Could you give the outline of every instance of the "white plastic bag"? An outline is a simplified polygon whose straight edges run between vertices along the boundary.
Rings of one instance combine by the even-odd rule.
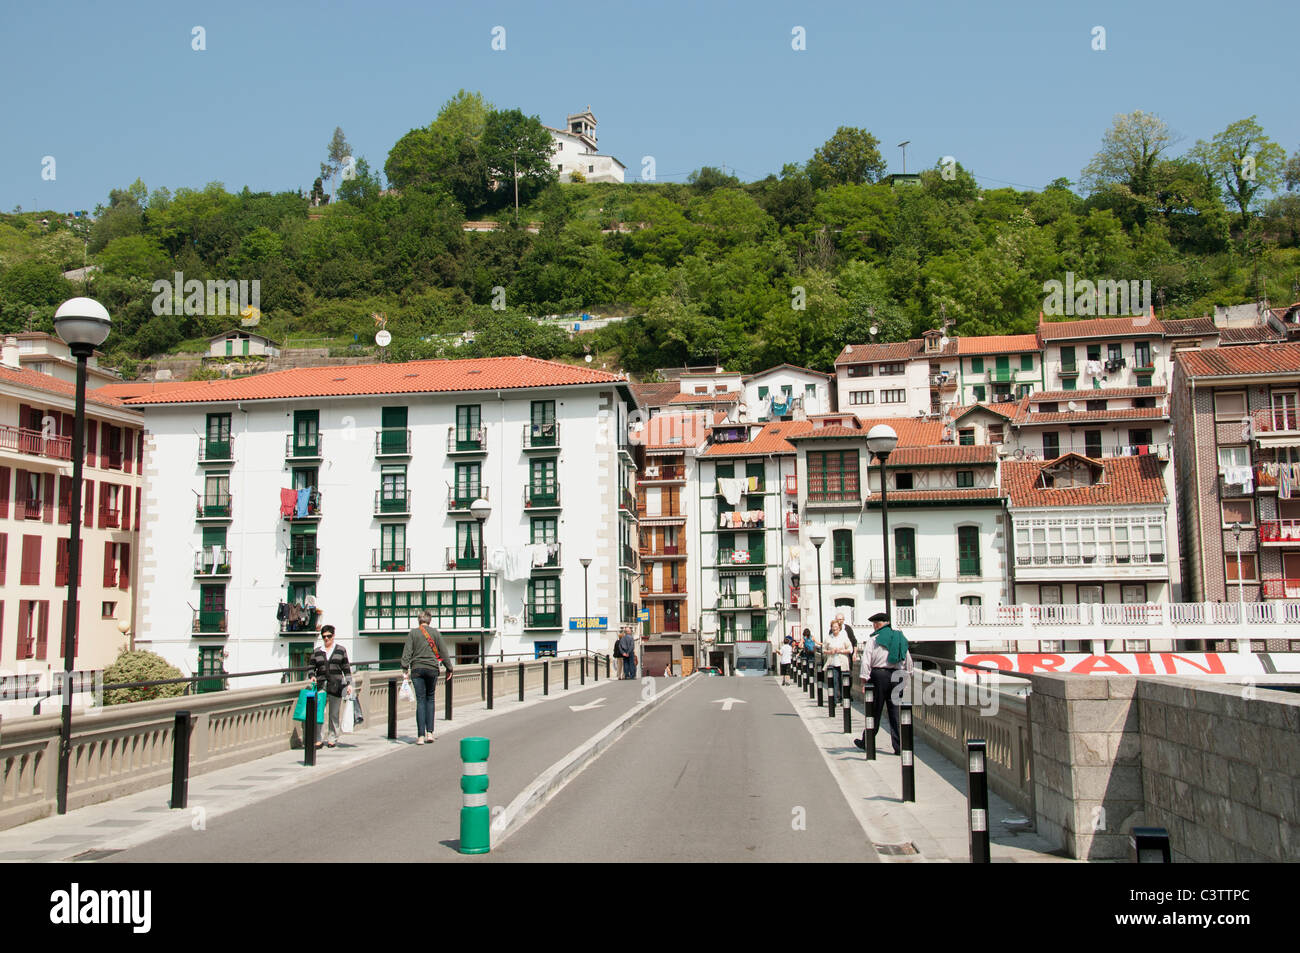
[[[352,733],[354,729],[354,717],[353,700],[350,696],[342,700],[340,716],[341,728],[344,733]]]
[[[415,702],[414,691],[409,679],[404,679],[399,692],[399,699],[409,702]]]

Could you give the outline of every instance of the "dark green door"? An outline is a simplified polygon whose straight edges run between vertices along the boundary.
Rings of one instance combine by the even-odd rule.
[[[963,526],[958,528],[959,564],[959,575],[980,575],[979,531],[975,526]]]
[[[555,401],[533,401],[531,405],[531,443],[535,446],[556,446]]]
[[[557,497],[556,475],[557,461],[553,459],[531,461],[530,497],[533,505],[553,505]]]
[[[1011,380],[1009,361],[1009,356],[1003,355],[995,357],[995,382],[1000,383],[1005,383]]]
[[[896,528],[894,532],[895,536],[895,572],[899,577],[916,576],[915,528]]]
[[[407,453],[408,447],[407,443],[408,407],[382,407],[381,412],[381,452],[391,454]]]
[[[474,450],[481,449],[481,440],[479,432],[481,425],[481,411],[479,405],[459,405],[456,409],[456,450]]]
[[[319,414],[317,410],[294,411],[294,456],[318,456]]]
[[[201,676],[206,675],[219,675],[224,674],[223,658],[224,650],[222,646],[205,646],[199,648],[199,660],[196,674]],[[198,680],[196,684],[196,692],[201,693],[208,693],[224,690],[224,680],[219,678]]]

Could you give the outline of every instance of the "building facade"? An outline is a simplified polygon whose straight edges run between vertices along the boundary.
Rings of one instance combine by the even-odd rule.
[[[545,127],[551,134],[553,145],[553,162],[561,181],[571,181],[574,172],[578,172],[586,182],[624,182],[625,166],[613,156],[599,154],[597,146],[596,129],[597,121],[589,106],[584,112],[567,116],[565,129]]]

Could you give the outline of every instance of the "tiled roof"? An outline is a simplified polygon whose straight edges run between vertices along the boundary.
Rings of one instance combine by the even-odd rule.
[[[1079,423],[1091,421],[1138,420],[1167,420],[1170,414],[1162,407],[1158,406],[1154,408],[1129,408],[1100,411],[1091,411],[1085,410],[1039,413],[1026,412],[1018,415],[1014,422],[1016,426],[1058,423]]]
[[[1148,396],[1163,397],[1167,393],[1163,386],[1150,386],[1148,387],[1132,387],[1072,390],[1046,391],[1033,392],[1030,396],[1030,403],[1035,404],[1042,402],[1065,402],[1071,400],[1135,398]]]
[[[685,394],[679,393],[670,400],[668,404],[694,404],[717,403],[737,403],[742,395],[738,390],[721,394]]]
[[[809,421],[784,421],[768,423],[758,431],[750,441],[737,443],[718,443],[711,445],[702,456],[721,457],[746,456],[776,454],[794,454],[795,448],[787,439],[813,429]]]
[[[1019,411],[1019,401],[1011,403],[979,403],[962,406],[955,406],[949,409],[948,414],[951,420],[955,422],[970,413],[979,410],[983,410],[1010,419]]]
[[[696,448],[702,445],[707,437],[710,413],[706,411],[668,415],[659,413],[646,421],[642,436],[643,444],[647,451],[660,450],[671,450],[682,451],[688,448]]]
[[[1220,346],[1225,346],[1280,342],[1284,338],[1271,328],[1263,325],[1243,327],[1227,327],[1219,329]]]
[[[750,375],[746,375],[741,379],[748,382],[758,377],[783,370],[793,370],[823,378],[830,379],[834,375],[800,366],[787,363],[783,363],[765,369]]]
[[[1162,323],[1152,315],[1099,318],[1067,321],[1039,322],[1038,336],[1043,342],[1068,339],[1105,338],[1132,336],[1158,337],[1163,334]]]
[[[929,501],[942,502],[957,500],[988,500],[1000,498],[1003,494],[999,488],[971,488],[932,490],[890,491],[888,497],[890,504],[908,502],[925,502]],[[868,495],[871,502],[879,501],[881,496],[877,491]]]
[[[1099,462],[1103,468],[1102,483],[1087,487],[1040,488],[1039,481],[1041,470],[1059,461],[1035,462],[1004,461],[1001,468],[1002,485],[1013,507],[1086,506],[1091,507],[1123,505],[1162,504],[1166,502],[1165,487],[1161,465],[1155,456],[1144,456],[1108,458]]]
[[[0,382],[18,385],[75,400],[76,389],[74,384],[46,374],[34,371],[0,366]],[[116,385],[105,385],[104,388],[86,389],[86,402],[103,406],[122,407],[124,402],[110,393],[104,393],[105,389]]]
[[[938,446],[898,448],[890,456],[888,462],[890,466],[935,466],[969,464],[994,464],[997,460],[997,448],[992,445],[942,445]]]
[[[453,392],[564,386],[597,383],[626,383],[624,379],[606,372],[528,357],[516,357],[415,361],[411,362],[289,369],[230,380],[191,382],[184,386],[130,399],[133,405],[420,393]]]
[[[846,345],[834,361],[834,365],[883,362],[902,362],[921,354],[924,349],[924,343],[920,338],[906,341],[889,343]]]
[[[961,356],[1027,352],[1040,350],[1037,334],[1022,334],[1020,335],[997,335],[956,338],[957,354]]]
[[[1165,337],[1194,336],[1210,335],[1218,333],[1219,329],[1214,324],[1212,318],[1206,317],[1188,319],[1162,320],[1161,323]]]
[[[866,437],[866,430],[860,429],[855,429],[837,425],[811,428],[789,436],[789,440],[793,441],[827,439],[851,439],[865,441]]]
[[[635,383],[630,385],[632,392],[644,407],[658,407],[668,404],[680,391],[680,385],[672,380],[661,383]]]
[[[139,396],[170,391],[189,386],[192,382],[188,381],[127,381],[103,385],[97,391],[123,401]]]
[[[1281,343],[1247,347],[1234,347],[1190,350],[1179,352],[1176,359],[1187,375],[1193,377],[1202,377],[1300,373],[1300,343]]]

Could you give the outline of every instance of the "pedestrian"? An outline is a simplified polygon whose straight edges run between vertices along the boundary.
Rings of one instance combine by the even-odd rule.
[[[839,701],[842,695],[842,675],[850,670],[850,658],[852,651],[852,646],[843,630],[842,623],[837,619],[832,621],[829,635],[823,647],[826,658],[824,665],[824,676],[827,682],[827,695]]]
[[[401,662],[403,678],[411,680],[416,702],[417,745],[433,742],[436,704],[436,689],[441,666],[446,668],[448,675],[453,671],[450,655],[439,630],[432,626],[432,614],[426,609],[419,613],[417,627],[410,631],[404,647]]]
[[[321,627],[322,644],[315,648],[310,660],[317,686],[317,692],[326,691],[328,707],[328,747],[335,747],[341,730],[340,713],[342,698],[353,694],[353,681],[347,652],[335,639],[335,626],[328,624]],[[318,740],[317,747],[322,745]]]
[[[786,635],[781,646],[779,651],[780,673],[782,677],[781,686],[790,685],[789,673],[793,655],[793,636]]]
[[[841,612],[836,615],[835,619],[840,623],[845,634],[848,638],[856,653],[858,642],[851,626],[845,619],[845,615]]]
[[[622,661],[622,679],[635,679],[637,666],[636,653],[636,641],[630,627],[625,627],[617,643],[618,648]]]
[[[907,638],[889,625],[889,617],[881,611],[870,617],[875,632],[865,641],[860,673],[864,687],[869,681],[874,691],[873,716],[873,738],[880,728],[882,709],[889,713],[889,731],[895,755],[901,753],[898,700],[895,696],[895,684],[901,689],[902,680],[912,672],[913,663]],[[865,749],[866,730],[861,739],[854,739],[855,746]]]

